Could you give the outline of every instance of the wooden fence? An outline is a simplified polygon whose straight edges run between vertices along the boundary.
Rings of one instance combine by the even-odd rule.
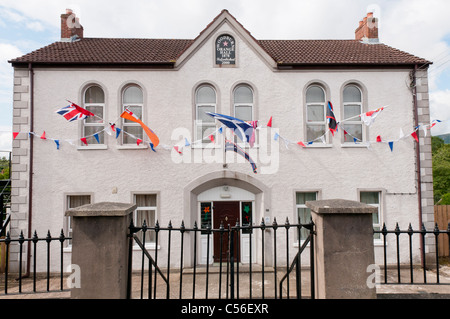
[[[440,230],[445,230],[449,227],[448,224],[450,221],[450,205],[435,205],[434,208],[434,213],[435,221],[437,224]],[[439,236],[438,241],[439,239],[439,256],[441,257],[445,257],[449,256],[449,241],[446,235],[442,236]]]

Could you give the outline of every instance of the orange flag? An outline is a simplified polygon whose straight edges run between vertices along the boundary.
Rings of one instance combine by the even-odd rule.
[[[140,124],[146,133],[154,147],[158,146],[159,144],[159,139],[156,134],[141,121],[137,116],[127,109],[122,113],[120,117]]]

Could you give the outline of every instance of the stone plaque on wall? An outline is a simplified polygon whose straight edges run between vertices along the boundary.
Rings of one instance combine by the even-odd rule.
[[[233,37],[229,35],[222,35],[217,38],[216,43],[216,64],[221,65],[234,65],[236,61],[235,48],[235,41]]]

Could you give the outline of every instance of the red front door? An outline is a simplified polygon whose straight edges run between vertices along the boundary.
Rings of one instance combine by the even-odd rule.
[[[228,229],[228,226],[233,227],[239,219],[240,202],[236,201],[228,201],[224,202],[214,202],[213,205],[214,212],[213,219],[213,229],[219,229],[222,221],[224,229]],[[229,242],[228,233],[223,233],[222,238],[222,250],[221,247],[221,233],[215,231],[214,236],[214,262],[220,262],[220,257],[222,252],[222,261],[224,262],[228,260]],[[234,232],[235,235],[234,240],[234,260],[239,262],[238,258],[236,240],[239,240],[239,232]]]

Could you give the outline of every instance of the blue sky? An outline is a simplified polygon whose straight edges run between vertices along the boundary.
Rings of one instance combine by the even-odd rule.
[[[256,39],[353,39],[358,22],[371,10],[380,19],[379,34],[381,42],[412,54],[431,60],[434,64],[429,71],[431,118],[446,121],[432,129],[432,135],[450,133],[450,20],[447,16],[450,11],[450,0],[384,0],[380,1],[350,0],[279,0],[275,2],[267,0],[225,0],[221,1],[199,0],[175,0],[171,1],[151,0],[144,1],[138,0],[121,1],[117,0],[39,0],[0,0],[0,151],[11,149],[13,75],[11,65],[5,61],[37,49],[59,40],[60,36],[60,15],[67,8],[73,9],[84,28],[84,37],[190,38],[194,38],[224,9],[228,9]]]

